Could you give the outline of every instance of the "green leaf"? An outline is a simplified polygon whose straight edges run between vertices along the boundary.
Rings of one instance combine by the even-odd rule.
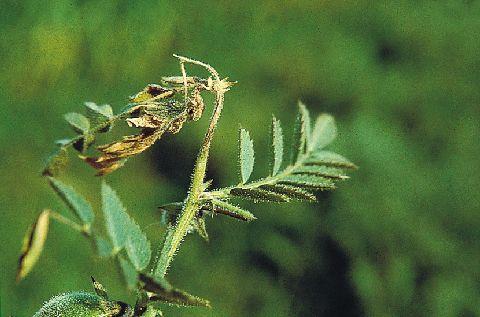
[[[131,263],[119,255],[118,259],[121,270],[125,281],[127,285],[128,289],[133,290],[137,287],[138,274],[137,272]]]
[[[80,134],[84,134],[89,132],[90,126],[90,122],[86,117],[81,114],[72,112],[73,113],[68,113],[64,115],[65,120],[67,121],[74,130],[76,132]]]
[[[282,164],[283,158],[283,149],[284,143],[283,138],[283,134],[281,126],[280,121],[273,117],[272,122],[272,155],[271,153],[272,159],[272,168],[271,175],[273,176],[277,174]]]
[[[120,250],[124,247],[126,247],[127,254],[132,263],[138,271],[143,270],[149,263],[151,256],[151,249],[150,244],[146,237],[134,220],[129,215],[114,190],[104,182],[102,184],[102,205],[108,233],[116,250]]]
[[[113,117],[113,111],[110,105],[105,104],[100,106],[95,103],[91,102],[84,102],[86,109],[87,116],[93,126],[96,126],[100,124],[105,122]],[[98,132],[108,132],[113,124],[107,124],[104,129],[102,129]]]
[[[287,202],[290,200],[287,196],[280,194],[260,189],[256,188],[247,189],[241,188],[234,188],[230,190],[230,194],[234,196],[238,196],[247,198],[252,200],[256,202],[262,201],[267,202]]]
[[[56,192],[59,196],[65,203],[75,214],[83,223],[87,225],[91,225],[94,219],[94,213],[92,207],[88,201],[84,197],[79,194],[70,186],[65,184],[57,179],[52,177],[48,177],[50,183],[52,187]]]
[[[336,153],[328,151],[318,151],[313,153],[305,162],[306,165],[323,165],[333,167],[345,168],[350,169],[356,169],[357,166],[344,157]]]
[[[59,149],[48,158],[43,171],[42,174],[44,176],[55,176],[57,175],[64,170],[68,163],[68,153],[66,149],[62,147],[59,148]]]
[[[299,110],[296,119],[294,127],[294,132],[292,145],[291,158],[291,163],[293,164],[298,161],[301,155],[305,153],[306,146],[309,139],[310,138],[311,128],[309,112],[308,111],[303,103],[299,102],[298,104]]]
[[[192,225],[195,230],[204,240],[208,242],[209,241],[209,237],[207,232],[206,230],[206,226],[205,219],[202,217],[197,217],[199,216],[193,218]]]
[[[322,114],[317,117],[313,131],[312,136],[311,142],[309,146],[309,151],[315,150],[319,150],[325,147],[331,143],[335,139],[337,135],[337,130],[334,118],[328,114]]]
[[[144,284],[144,288],[147,292],[154,293],[150,297],[150,301],[160,301],[181,306],[204,307],[210,308],[211,306],[209,301],[190,294],[184,291],[173,288],[165,279],[160,279],[144,274],[140,274],[139,278]]]
[[[314,202],[317,201],[316,196],[311,193],[301,188],[293,186],[286,185],[282,185],[276,184],[278,185],[264,185],[260,186],[260,188],[266,190],[274,192],[280,194],[288,196],[290,198],[300,200],[310,201]]]
[[[113,253],[113,248],[111,243],[106,239],[102,236],[98,235],[94,235],[94,238],[96,250],[99,257],[108,257],[112,255]]]
[[[127,229],[128,231],[128,236],[126,244],[126,248],[127,254],[133,264],[138,272],[146,268],[150,261],[151,255],[151,250],[150,243],[147,239],[145,235],[141,230],[139,226],[131,219],[130,220],[131,222]]]
[[[318,176],[310,175],[289,175],[278,182],[281,184],[291,185],[310,189],[326,190],[330,190],[335,189],[335,187],[331,179],[326,178]]]
[[[297,168],[296,167],[292,174],[302,174],[315,175],[329,178],[338,179],[345,179],[350,178],[344,174],[343,170],[337,168],[321,165],[307,165],[305,166],[301,166]]]
[[[48,232],[50,211],[45,209],[38,217],[34,224],[30,228],[24,237],[23,244],[16,277],[17,281],[19,281],[25,277],[32,269],[37,262],[43,250],[47,236]]]
[[[254,162],[254,153],[253,142],[251,139],[248,131],[242,128],[240,129],[239,144],[239,156],[241,177],[242,183],[246,183],[248,180],[253,170]]]
[[[106,224],[107,231],[112,241],[115,250],[118,251],[124,247],[127,241],[128,236],[126,228],[130,225],[130,221],[125,208],[113,189],[104,182],[102,184],[102,207]]]
[[[171,245],[175,228],[173,225],[169,224],[166,230],[165,237],[162,250],[159,257],[157,265],[154,272],[154,276],[159,279],[160,279],[164,277],[166,273],[171,260],[168,256],[168,252],[165,252],[164,248],[167,246]]]
[[[251,221],[256,219],[256,217],[250,212],[239,207],[224,201],[215,199],[212,199],[213,211],[217,213],[226,215],[238,219],[245,221]]]

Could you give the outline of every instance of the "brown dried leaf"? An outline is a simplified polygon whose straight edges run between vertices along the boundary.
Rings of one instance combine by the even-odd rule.
[[[38,217],[34,224],[30,228],[24,238],[23,243],[21,254],[19,261],[16,278],[17,282],[24,278],[32,269],[38,260],[42,252],[48,233],[50,210],[44,210]]]
[[[130,97],[130,101],[135,102],[142,102],[153,99],[157,100],[162,99],[170,98],[174,95],[174,91],[170,89],[161,86],[157,84],[149,84],[141,91],[134,95]]]

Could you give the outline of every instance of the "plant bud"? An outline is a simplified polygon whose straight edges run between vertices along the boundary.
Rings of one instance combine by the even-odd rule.
[[[129,317],[133,316],[133,310],[129,305],[122,302],[115,301],[111,301],[97,295],[85,292],[68,292],[70,293],[61,294],[54,297],[44,304],[43,307],[32,317],[115,317]]]

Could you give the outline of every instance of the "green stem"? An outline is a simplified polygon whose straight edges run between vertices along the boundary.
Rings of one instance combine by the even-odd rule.
[[[51,211],[50,213],[50,217],[61,223],[66,225],[79,232],[86,235],[86,236],[90,236],[91,232],[89,226],[84,226],[80,225],[73,221],[55,212]]]
[[[164,277],[169,266],[182,241],[186,235],[193,219],[198,211],[199,207],[200,196],[203,192],[203,185],[209,154],[211,144],[215,130],[223,108],[224,96],[226,89],[222,86],[222,82],[217,72],[211,66],[198,61],[175,55],[180,61],[182,66],[185,62],[203,66],[215,77],[216,87],[212,88],[216,93],[215,106],[205,137],[197,157],[188,194],[182,211],[175,225],[165,241],[160,255],[159,262],[155,271],[155,276],[160,277]]]

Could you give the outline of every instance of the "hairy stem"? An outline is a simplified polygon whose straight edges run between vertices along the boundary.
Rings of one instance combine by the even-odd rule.
[[[158,277],[164,277],[169,266],[182,241],[186,235],[193,219],[198,211],[200,198],[203,191],[203,185],[209,154],[211,144],[215,130],[223,108],[224,94],[227,89],[214,68],[207,64],[177,55],[173,55],[180,59],[184,81],[186,77],[183,67],[184,63],[192,63],[206,68],[215,78],[215,83],[212,89],[216,94],[215,105],[208,129],[201,147],[197,156],[196,162],[193,173],[188,195],[186,199],[181,213],[175,225],[172,230],[171,234],[167,234],[167,238],[161,252],[155,275]]]

